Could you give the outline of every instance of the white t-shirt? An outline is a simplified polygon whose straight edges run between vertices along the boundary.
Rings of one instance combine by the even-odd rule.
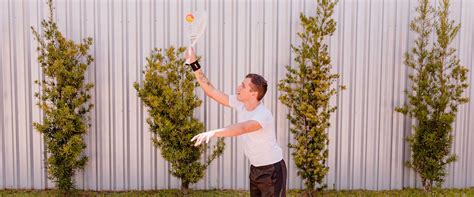
[[[282,160],[283,158],[282,150],[277,143],[275,133],[274,123],[274,119],[270,111],[261,103],[252,111],[247,111],[243,103],[237,100],[236,95],[229,95],[229,106],[238,111],[238,122],[244,122],[250,120],[255,120],[260,124],[262,128],[256,131],[244,134],[239,137],[243,144],[245,154],[248,158],[251,164],[256,167],[268,165],[273,164]]]

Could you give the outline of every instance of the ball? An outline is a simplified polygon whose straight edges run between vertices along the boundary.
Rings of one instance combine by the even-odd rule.
[[[189,24],[190,23],[194,21],[194,16],[190,13],[191,14],[187,14],[186,16],[186,20]]]

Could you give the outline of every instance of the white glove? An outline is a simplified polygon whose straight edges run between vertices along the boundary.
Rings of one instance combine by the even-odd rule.
[[[203,141],[204,139],[206,144],[207,143],[208,143],[210,139],[211,138],[215,135],[216,131],[212,130],[214,131],[210,131],[202,133],[201,133],[195,136],[191,139],[191,142],[196,141],[194,146],[199,146]]]

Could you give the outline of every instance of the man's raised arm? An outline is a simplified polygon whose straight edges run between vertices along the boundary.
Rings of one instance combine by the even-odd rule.
[[[198,62],[193,48],[188,48],[188,51],[187,51],[185,56],[186,60],[192,68],[194,72],[196,78],[201,87],[207,96],[211,97],[213,99],[217,102],[225,106],[230,107],[229,102],[229,96],[226,94],[216,89],[205,75],[200,67],[199,63]]]

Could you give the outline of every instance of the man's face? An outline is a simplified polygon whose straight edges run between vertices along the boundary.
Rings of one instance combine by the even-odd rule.
[[[253,97],[257,98],[258,92],[256,91],[252,91],[252,89],[251,85],[253,85],[250,78],[246,78],[238,85],[237,90],[237,100],[242,101],[240,102],[246,101],[252,98]]]

